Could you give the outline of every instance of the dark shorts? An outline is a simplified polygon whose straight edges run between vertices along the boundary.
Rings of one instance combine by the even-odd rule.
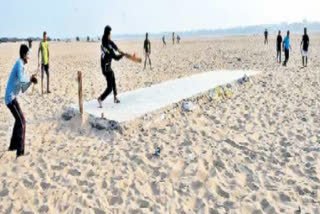
[[[49,64],[46,65],[42,64],[41,69],[42,73],[45,71],[47,75],[49,72]]]

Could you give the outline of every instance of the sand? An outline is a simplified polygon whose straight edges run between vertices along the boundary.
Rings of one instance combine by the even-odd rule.
[[[320,85],[320,35],[310,35],[311,43],[308,68],[301,69],[301,57],[299,49],[300,36],[293,36],[292,43],[293,50],[287,67],[283,67],[276,63],[275,35],[270,41],[268,46],[263,45],[263,37],[234,37],[194,40],[185,40],[179,45],[162,48],[161,41],[152,41],[152,60],[154,69],[142,71],[142,66],[125,60],[112,64],[116,76],[119,93],[129,91],[165,81],[211,70],[226,69],[249,69],[263,71],[259,76],[251,78],[251,82],[238,86],[230,99],[211,100],[207,93],[193,100],[196,108],[189,112],[183,111],[179,103],[107,131],[98,131],[89,125],[86,114],[82,121],[78,116],[67,122],[60,118],[66,107],[77,102],[77,70],[84,73],[84,100],[91,100],[99,96],[106,86],[106,82],[100,71],[99,43],[50,43],[52,94],[40,96],[38,87],[34,94],[29,91],[18,98],[27,121],[26,155],[16,160],[14,152],[1,152],[0,166],[0,213],[231,213],[320,213],[320,122],[319,117]],[[9,74],[18,54],[19,44],[0,44],[0,151],[5,151],[8,147],[14,119],[4,104],[3,96]],[[142,56],[142,41],[122,41],[117,43],[120,48]],[[34,47],[28,67],[30,73],[35,70],[37,62],[37,51]],[[161,147],[160,157],[152,157],[156,147]],[[200,65],[200,69],[195,68],[196,63]]]

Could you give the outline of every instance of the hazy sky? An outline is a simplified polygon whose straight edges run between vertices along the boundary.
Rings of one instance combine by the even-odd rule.
[[[177,31],[201,29],[212,29],[261,24],[272,24],[276,23],[301,21],[306,18],[309,21],[320,21],[320,0],[205,0],[1,0],[0,7],[0,37],[9,36],[25,37],[32,36],[41,36],[44,30],[48,31],[48,35],[52,37],[99,36],[103,33],[104,26],[108,24],[112,26],[113,30],[113,34],[131,34],[149,32]]]

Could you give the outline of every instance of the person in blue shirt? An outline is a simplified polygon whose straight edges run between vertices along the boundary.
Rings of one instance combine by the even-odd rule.
[[[36,84],[37,80],[34,73],[31,78],[26,75],[24,65],[28,63],[29,57],[29,48],[23,44],[20,48],[20,58],[16,62],[11,72],[7,85],[5,96],[5,103],[11,112],[15,119],[15,122],[9,148],[9,151],[17,151],[17,158],[22,155],[24,155],[24,147],[25,137],[26,123],[25,119],[18,102],[17,98],[20,92],[24,93],[28,89],[32,83]]]
[[[287,31],[287,36],[284,38],[283,43],[283,47],[285,54],[285,62],[284,60],[283,66],[286,66],[289,59],[289,50],[291,49],[290,40],[290,31]]]

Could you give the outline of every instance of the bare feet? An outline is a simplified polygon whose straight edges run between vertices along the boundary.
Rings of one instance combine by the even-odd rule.
[[[102,108],[102,100],[99,98],[98,97],[99,108]]]
[[[120,101],[116,96],[114,99],[114,103],[120,103]]]

